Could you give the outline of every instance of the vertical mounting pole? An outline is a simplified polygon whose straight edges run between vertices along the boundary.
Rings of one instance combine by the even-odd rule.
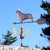
[[[21,40],[21,48],[22,46],[22,38]]]
[[[22,33],[22,22],[21,24],[21,35]],[[21,40],[21,48],[22,46],[22,38]]]

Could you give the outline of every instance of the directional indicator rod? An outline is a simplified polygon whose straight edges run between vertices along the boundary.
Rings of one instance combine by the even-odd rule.
[[[35,21],[31,22],[33,21],[27,22],[16,22],[18,23],[14,22],[13,24],[20,24],[31,23],[35,23],[35,22],[41,25],[42,24],[46,23],[46,21],[40,21],[36,20],[38,21]]]
[[[37,21],[32,21],[34,22],[30,21],[28,22],[16,22],[18,23],[14,22],[13,24],[20,24],[29,23],[33,23]]]

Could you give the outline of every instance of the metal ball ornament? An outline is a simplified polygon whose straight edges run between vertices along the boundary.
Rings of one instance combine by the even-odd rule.
[[[21,33],[19,36],[20,39],[23,39],[24,37],[23,33],[22,35]]]

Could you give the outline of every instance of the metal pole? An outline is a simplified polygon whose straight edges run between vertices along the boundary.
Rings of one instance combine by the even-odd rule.
[[[21,24],[21,35],[22,33],[22,22]],[[21,48],[22,46],[22,38],[21,40]]]
[[[21,48],[22,46],[22,38],[21,40]]]

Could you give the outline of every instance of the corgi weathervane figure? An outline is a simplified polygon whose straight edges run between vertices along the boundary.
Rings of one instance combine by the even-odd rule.
[[[33,18],[34,18],[32,14],[24,14],[18,7],[18,11],[15,12],[18,14],[18,18],[21,22],[22,24],[22,21],[27,19],[31,19],[33,23]]]

